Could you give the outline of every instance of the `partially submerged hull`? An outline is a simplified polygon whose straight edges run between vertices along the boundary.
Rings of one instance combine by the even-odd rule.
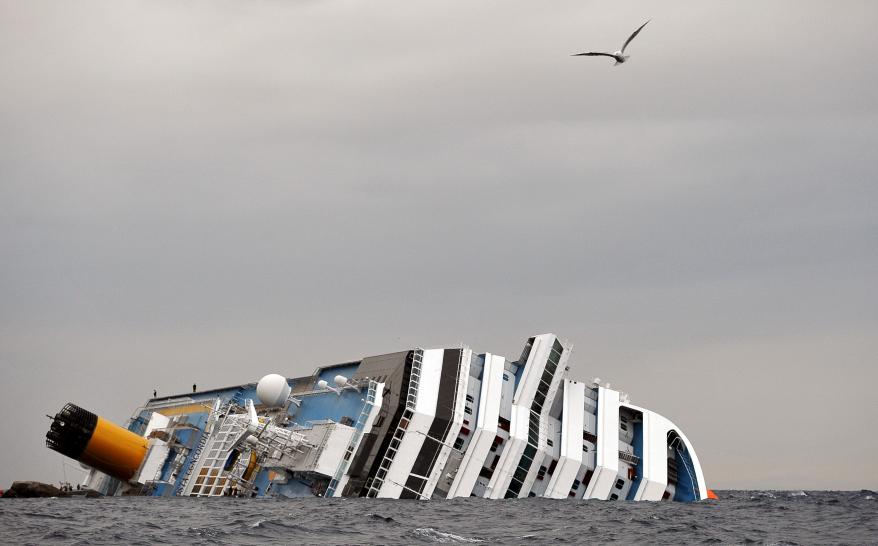
[[[661,415],[629,403],[627,396],[595,381],[581,382],[566,378],[571,347],[551,333],[529,338],[520,357],[513,361],[492,353],[478,354],[465,347],[446,349],[413,349],[316,369],[312,376],[289,379],[272,374],[255,383],[196,393],[151,399],[135,413],[124,430],[71,403],[57,414],[47,435],[47,446],[94,468],[83,485],[106,495],[196,496],[361,497],[427,499],[477,496],[493,499],[535,497],[616,500],[702,500],[710,496],[695,450],[680,429]]]

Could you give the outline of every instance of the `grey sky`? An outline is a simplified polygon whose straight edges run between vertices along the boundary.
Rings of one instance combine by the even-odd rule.
[[[320,365],[412,347],[457,345],[516,357],[528,335],[551,331],[574,343],[572,374],[583,380],[598,375],[677,423],[695,444],[710,485],[719,488],[877,488],[878,346],[878,73],[875,2],[493,2],[118,1],[68,3],[0,0],[0,439],[0,489],[15,479],[61,480],[63,457],[43,447],[47,418],[69,400],[121,423],[151,394],[245,383],[273,371],[296,377]],[[654,19],[631,45],[628,64],[568,55],[589,49],[614,50],[647,18]]]

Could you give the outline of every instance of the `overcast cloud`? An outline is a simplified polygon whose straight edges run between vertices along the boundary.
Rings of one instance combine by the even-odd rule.
[[[551,331],[575,344],[571,374],[579,380],[599,376],[677,423],[694,443],[711,486],[718,488],[877,488],[878,348],[878,71],[875,2],[820,2],[346,1],[155,1],[57,2],[0,0],[0,456],[0,489],[17,479],[78,479],[81,473],[43,445],[48,419],[68,400],[122,424],[156,387],[161,394],[254,381],[269,372],[303,376],[321,365],[418,346],[437,347],[459,344],[516,358],[529,335]],[[589,49],[615,50],[647,18],[654,19],[630,46],[630,62],[614,68],[610,59],[568,56]]]

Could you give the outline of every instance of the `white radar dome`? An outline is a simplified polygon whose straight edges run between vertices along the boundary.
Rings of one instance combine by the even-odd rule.
[[[334,380],[335,384],[340,388],[344,387],[348,383],[348,379],[346,376],[340,375],[335,375]]]
[[[257,384],[256,393],[258,398],[265,406],[274,407],[283,406],[290,394],[291,388],[287,382],[286,378],[278,374],[270,374],[261,378]]]

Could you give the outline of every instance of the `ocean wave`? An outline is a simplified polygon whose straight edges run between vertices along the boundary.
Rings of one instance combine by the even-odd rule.
[[[447,532],[440,531],[431,527],[415,529],[412,533],[415,537],[428,542],[441,543],[482,543],[484,540],[476,538],[462,536]]]
[[[372,513],[368,513],[367,512],[366,517],[377,520],[390,523],[391,522],[395,522],[394,518],[393,518],[389,516],[383,516],[379,514]]]
[[[153,544],[167,542],[199,545],[276,544],[523,544],[602,542],[626,544],[669,544],[692,543],[727,544],[874,544],[878,531],[878,507],[873,490],[832,492],[793,490],[789,491],[720,491],[721,500],[707,503],[594,502],[577,500],[523,499],[506,502],[475,498],[423,502],[357,498],[329,504],[318,499],[237,500],[203,501],[192,499],[157,499],[133,498],[83,499],[74,503],[67,499],[21,499],[0,501],[0,544],[47,543],[83,544]]]

